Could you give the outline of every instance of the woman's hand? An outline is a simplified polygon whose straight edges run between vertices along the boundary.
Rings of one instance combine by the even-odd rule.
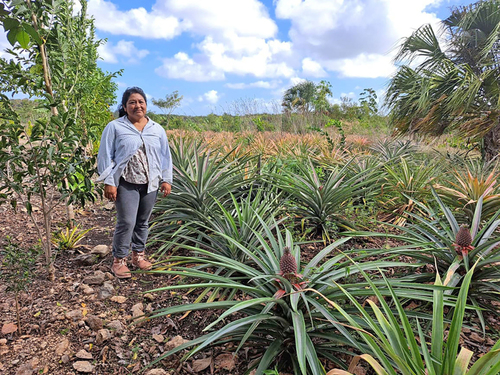
[[[171,193],[171,186],[170,184],[166,182],[162,182],[160,187],[160,191],[163,193],[163,197],[165,197]]]
[[[115,202],[117,197],[117,188],[116,186],[108,185],[106,183],[105,187],[104,194],[106,198],[113,202]]]

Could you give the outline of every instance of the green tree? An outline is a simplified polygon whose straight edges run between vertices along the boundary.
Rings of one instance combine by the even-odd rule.
[[[371,88],[365,88],[362,93],[361,91],[359,102],[365,113],[371,115],[375,115],[378,113],[378,109],[377,96],[375,91]]]
[[[313,110],[313,102],[316,88],[315,84],[311,81],[304,81],[290,88],[285,92],[282,103],[282,106],[286,112],[291,112],[308,113]]]
[[[458,129],[466,135],[483,143],[483,159],[490,160],[497,156],[500,149],[500,0],[478,1],[468,6],[453,9],[450,17],[443,21],[444,38],[438,38],[431,25],[425,25],[416,30],[412,35],[404,40],[395,61],[402,64],[390,82],[386,98],[386,104],[391,111],[391,123],[402,133],[419,131],[430,134],[441,134],[448,129]],[[423,60],[415,69],[409,65],[417,58]]]
[[[285,112],[297,112],[303,114],[319,111],[324,112],[329,111],[330,105],[327,98],[332,95],[330,82],[321,81],[318,85],[311,81],[303,81],[288,89],[283,96],[282,105]]]
[[[38,232],[44,251],[50,279],[54,278],[54,259],[51,242],[52,224],[52,214],[55,207],[61,204],[69,205],[77,201],[83,203],[96,197],[91,178],[95,170],[95,156],[90,152],[93,132],[89,130],[94,120],[107,122],[109,118],[109,104],[113,102],[115,86],[111,81],[113,74],[104,74],[96,65],[98,41],[95,40],[93,21],[86,16],[86,1],[81,1],[82,11],[74,16],[73,2],[57,0],[29,1],[12,0],[0,3],[0,21],[12,46],[8,51],[12,56],[11,60],[0,59],[0,88],[2,92],[22,93],[41,100],[42,106],[50,116],[40,118],[33,124],[24,124],[5,95],[0,94],[0,153],[0,203],[8,201],[15,207],[20,203],[24,205]],[[32,204],[34,196],[38,197],[43,220],[39,222],[33,214]]]
[[[165,99],[152,99],[153,104],[160,108],[166,117],[167,123],[163,125],[168,125],[171,115],[174,110],[180,106],[183,96],[179,94],[177,90],[172,93],[165,96]]]
[[[175,109],[179,107],[183,98],[183,96],[179,94],[177,90],[174,91],[174,92],[165,96],[165,99],[152,99],[153,104],[160,108],[166,115],[170,115]]]
[[[328,102],[328,97],[332,97],[332,93],[331,89],[332,85],[328,82],[323,80],[318,84],[316,85],[315,96],[313,101],[314,107],[316,111],[325,112],[329,112],[331,105],[329,101]]]

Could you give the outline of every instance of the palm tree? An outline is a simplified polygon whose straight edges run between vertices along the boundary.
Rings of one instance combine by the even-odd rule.
[[[302,113],[302,114],[311,112],[314,108],[313,103],[315,98],[316,92],[316,85],[311,81],[304,81],[299,83],[288,89],[285,93],[283,98],[282,105],[285,111],[296,111]]]
[[[419,132],[440,135],[447,129],[459,129],[463,134],[476,140],[482,140],[482,151],[484,160],[490,160],[496,157],[500,150],[500,0],[488,0],[453,9],[451,16],[442,22],[443,30],[443,37],[439,39],[430,25],[425,25],[416,30],[410,37],[405,38],[396,57],[395,62],[402,65],[389,83],[385,104],[391,111],[391,121],[400,133]],[[423,61],[414,69],[409,65],[417,58]]]

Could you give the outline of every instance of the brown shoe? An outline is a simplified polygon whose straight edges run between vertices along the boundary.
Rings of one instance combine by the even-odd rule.
[[[131,276],[130,270],[127,266],[126,262],[126,258],[117,258],[115,257],[113,261],[112,270],[112,271],[117,278],[130,278]]]
[[[146,260],[144,251],[140,252],[132,251],[132,264],[142,270],[149,270],[152,268],[152,264],[148,261]]]

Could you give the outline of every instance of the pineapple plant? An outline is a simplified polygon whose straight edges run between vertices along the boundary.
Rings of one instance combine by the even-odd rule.
[[[461,225],[456,235],[455,243],[453,245],[456,250],[458,255],[463,256],[467,255],[469,251],[474,249],[472,245],[472,236],[469,229],[466,225]]]
[[[289,248],[285,246],[283,255],[280,259],[280,275],[281,275],[288,279],[292,276],[296,276],[297,274],[297,264],[295,259],[292,255]]]
[[[283,277],[291,283],[296,290],[300,290],[307,284],[306,281],[303,281],[303,275],[298,273],[298,268],[297,263],[294,257],[291,253],[289,247],[285,247],[282,255],[279,262],[280,268],[278,275]],[[278,299],[286,294],[286,289],[281,280],[276,279],[279,288],[274,297]]]

